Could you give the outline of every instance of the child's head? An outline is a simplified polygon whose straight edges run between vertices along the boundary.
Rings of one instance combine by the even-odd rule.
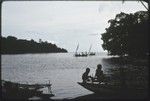
[[[101,63],[100,65],[99,63],[97,66],[98,69],[101,69],[102,67]]]
[[[90,68],[86,68],[86,72],[90,72]]]

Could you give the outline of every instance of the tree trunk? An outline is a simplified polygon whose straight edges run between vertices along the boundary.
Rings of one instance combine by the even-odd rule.
[[[148,1],[148,8],[149,18],[150,16],[150,1]]]

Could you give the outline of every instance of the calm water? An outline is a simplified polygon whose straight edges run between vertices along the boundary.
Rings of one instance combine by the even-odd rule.
[[[13,81],[23,83],[48,83],[48,80],[50,80],[52,84],[52,92],[56,95],[52,98],[54,99],[73,98],[93,93],[89,91],[77,84],[77,82],[82,81],[81,76],[87,67],[91,68],[90,75],[94,75],[97,64],[101,63],[103,67],[104,73],[108,67],[112,67],[115,66],[110,64],[104,59],[109,58],[106,54],[107,53],[100,53],[95,56],[85,57],[73,57],[73,53],[51,53],[49,54],[33,54],[13,55],[2,55],[2,79],[5,80]],[[44,90],[46,94],[47,92],[48,91]]]

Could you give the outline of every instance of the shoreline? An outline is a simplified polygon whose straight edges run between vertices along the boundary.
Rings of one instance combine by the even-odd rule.
[[[109,95],[96,94],[96,93],[85,95],[70,99],[65,98],[63,99],[51,99],[51,98],[48,93],[46,96],[45,94],[37,96],[32,95],[32,97],[27,97],[29,96],[23,97],[19,96],[15,97],[11,96],[11,94],[10,95],[8,94],[4,94],[4,91],[6,90],[2,89],[2,100],[9,101],[15,100],[16,101],[16,100],[31,101],[82,101],[80,100],[85,101],[92,101],[94,100],[103,101],[118,100],[116,101],[120,100],[119,101],[125,100],[129,101],[127,100],[133,100],[131,101],[135,100],[138,101],[136,100],[141,101],[147,99],[148,99],[148,95],[140,96],[135,95],[133,96],[134,95],[128,96],[129,95],[125,96],[120,96],[117,95],[113,96],[115,95],[110,96],[112,95],[107,96]],[[14,87],[13,89],[17,91],[15,91],[11,92],[13,91],[11,89],[7,89],[10,90],[7,92],[12,93],[10,92],[15,93],[13,92],[20,93],[17,89],[19,89],[15,87],[17,86],[15,85],[19,83],[16,83],[7,81],[1,80],[1,82],[8,82]],[[25,88],[26,87],[28,86],[27,84],[23,84]],[[3,85],[2,83],[2,88],[6,88]],[[29,91],[29,90],[26,92],[31,92],[33,91]],[[23,85],[21,84],[19,84],[19,85]]]
[[[70,53],[68,52],[45,52],[41,53],[43,52],[39,53],[38,52],[36,53],[4,53],[6,54],[2,53],[1,55],[18,55],[31,54],[48,54],[53,53],[51,54],[56,53]]]
[[[97,100],[103,101],[106,100],[131,100],[131,99],[134,100],[140,100],[147,99],[146,97],[140,96],[132,96],[128,98],[126,97],[110,96],[105,96],[104,94],[104,96],[96,94],[88,94],[90,95],[85,95],[70,99],[64,98],[66,99],[52,99],[50,98],[49,100],[49,96],[43,95],[42,94],[42,98],[38,100],[43,101],[67,101],[65,100],[70,101],[78,101],[82,100],[87,101],[92,100],[90,101]],[[146,79],[146,81],[145,85],[143,82],[142,85],[144,88],[147,83],[147,79],[146,77],[148,76],[144,74],[147,72],[146,69],[147,68],[148,64],[148,59],[137,59],[133,60],[129,59],[126,58],[125,63],[127,63],[132,64],[137,66],[137,67],[129,68],[134,70],[135,68],[137,72],[136,74],[139,75],[137,74],[141,71],[141,68],[142,68],[143,68],[144,76],[143,74],[142,78],[143,76],[144,78],[145,81]],[[15,99],[11,99],[11,96],[9,100],[9,98],[10,97],[3,94],[5,92],[3,92],[4,90],[2,89],[2,94],[3,98],[7,98],[3,100],[9,101],[16,100],[24,100],[29,101],[27,97],[24,98],[26,99],[22,99],[21,98],[22,97],[15,97]],[[108,62],[114,62],[115,65],[116,63],[121,64],[125,62],[121,62],[125,60],[124,59],[116,58],[110,58],[105,60]],[[13,94],[14,92],[17,93],[21,93],[16,89],[18,89],[17,86],[14,86],[10,89],[8,89],[8,92]],[[17,83],[9,81],[7,81],[15,85],[17,84],[21,84],[19,83]],[[146,66],[146,68],[144,68],[143,67],[139,68],[138,67],[138,66],[142,66],[140,65],[144,66],[142,65]],[[6,80],[1,80],[1,82],[4,81]],[[130,73],[129,71],[128,73]],[[21,99],[19,99],[17,98],[19,98]],[[140,85],[141,87],[141,84]],[[3,86],[2,87],[3,89]],[[28,93],[28,90],[27,91]]]

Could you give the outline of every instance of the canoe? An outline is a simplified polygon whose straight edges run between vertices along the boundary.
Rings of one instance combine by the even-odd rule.
[[[77,83],[86,89],[98,94],[115,94],[120,92],[120,89],[118,88],[121,88],[110,84],[100,83],[102,84],[94,83],[89,83],[77,82]]]
[[[88,56],[92,56],[96,54],[92,52],[88,54],[90,55]]]
[[[87,54],[76,54],[73,56],[78,57],[85,57],[89,55]]]
[[[107,98],[111,98],[126,99],[143,99],[148,98],[148,91],[146,90],[133,89],[129,88],[124,88],[122,89],[121,87],[110,84],[103,84],[89,83],[77,82],[77,83],[88,90],[92,91],[93,92],[97,95],[100,95],[101,97],[103,96]]]

